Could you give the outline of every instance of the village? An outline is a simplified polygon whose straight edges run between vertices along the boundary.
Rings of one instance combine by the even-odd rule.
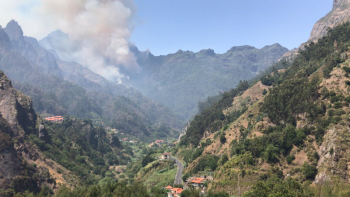
[[[208,183],[214,180],[212,176],[207,176],[203,175],[199,177],[191,177],[187,178],[185,182],[183,183],[182,178],[180,175],[180,180],[177,180],[179,177],[177,177],[179,173],[182,175],[183,167],[179,166],[178,167],[178,171],[175,178],[174,184],[173,186],[169,185],[163,189],[167,190],[168,197],[181,197],[181,194],[184,190],[192,188],[199,190],[202,195],[205,195],[207,192]],[[164,152],[159,158],[159,160],[173,160],[177,161],[175,165],[182,164],[180,161],[173,157],[172,157],[170,153]],[[184,184],[180,184],[180,183],[182,183]]]
[[[169,185],[164,188],[167,192],[167,197],[180,197],[182,192],[188,189],[195,188],[193,189],[199,190],[202,195],[205,195],[207,192],[208,183],[214,180],[212,176],[203,175],[190,177],[183,181],[182,178],[182,172],[184,168],[181,162],[176,158],[171,156],[171,153],[165,152],[158,157],[158,161],[167,161],[171,160],[175,161],[174,165],[178,167],[177,172],[175,176],[175,180],[173,185]],[[137,144],[138,142],[137,140],[133,140],[128,138],[126,134],[120,132],[116,129],[109,127],[104,127],[107,131],[116,135],[125,136],[119,140],[122,142],[133,144]],[[163,140],[156,140],[147,145],[150,149],[155,147],[158,148],[164,147],[171,148],[175,147],[175,143],[167,143]],[[43,119],[53,123],[62,124],[64,120],[62,116],[54,116],[45,118]]]

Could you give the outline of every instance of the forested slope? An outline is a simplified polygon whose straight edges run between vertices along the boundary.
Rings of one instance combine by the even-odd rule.
[[[223,189],[236,188],[229,192],[237,195],[246,192],[245,196],[265,196],[272,195],[283,196],[288,193],[301,196],[326,195],[326,186],[331,196],[345,196],[349,194],[349,188],[347,184],[349,180],[347,163],[348,159],[349,124],[350,84],[349,76],[350,70],[348,57],[350,42],[350,23],[345,23],[329,31],[326,36],[307,46],[299,54],[287,69],[280,70],[261,78],[261,82],[254,84],[241,95],[234,94],[228,99],[224,98],[205,110],[194,119],[180,143],[179,152],[189,163],[186,174],[195,174],[208,168],[214,171],[214,180],[209,188],[219,191]],[[260,96],[253,98],[253,95],[248,93],[252,88],[260,88]],[[230,100],[232,104],[223,109],[218,106],[226,100]],[[233,90],[239,92],[246,90],[239,87]],[[229,119],[232,115],[238,115],[233,119]],[[206,119],[203,117],[215,117]],[[317,185],[310,185],[312,182]]]

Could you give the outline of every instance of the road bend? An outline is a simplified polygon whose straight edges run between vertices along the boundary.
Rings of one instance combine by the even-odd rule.
[[[182,185],[183,183],[182,176],[183,170],[184,168],[182,163],[177,158],[173,157],[172,157],[175,161],[178,167],[178,168],[175,178],[174,184],[177,185]]]

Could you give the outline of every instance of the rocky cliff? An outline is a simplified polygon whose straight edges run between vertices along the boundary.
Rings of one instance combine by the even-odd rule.
[[[315,41],[320,38],[327,34],[328,27],[329,28],[333,28],[343,22],[348,21],[350,20],[350,1],[348,0],[334,0],[333,5],[333,9],[324,17],[319,20],[314,26],[310,36],[309,41]]]
[[[14,192],[22,192],[26,190],[36,193],[40,191],[42,185],[46,185],[50,188],[54,189],[56,187],[55,182],[50,175],[49,169],[42,166],[38,166],[33,162],[39,159],[42,159],[40,152],[27,141],[29,135],[35,135],[47,141],[48,141],[48,134],[40,119],[35,113],[32,107],[32,103],[31,99],[13,88],[11,82],[4,73],[0,70],[0,184],[0,196],[10,195]]]

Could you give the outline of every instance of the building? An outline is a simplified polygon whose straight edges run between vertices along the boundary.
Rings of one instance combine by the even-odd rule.
[[[182,188],[172,188],[168,193],[168,197],[181,197],[181,194],[183,190]]]
[[[206,181],[206,179],[204,178],[196,178],[192,180],[189,182],[189,185],[191,185],[196,188],[201,187],[203,187],[203,185]]]
[[[161,160],[171,159],[171,154],[169,153],[163,153],[161,157]]]
[[[55,116],[51,117],[48,117],[44,119],[51,122],[59,123],[62,123],[64,119],[63,118],[62,116]]]
[[[166,190],[170,191],[174,188],[173,187],[169,185],[170,186],[165,187]]]

